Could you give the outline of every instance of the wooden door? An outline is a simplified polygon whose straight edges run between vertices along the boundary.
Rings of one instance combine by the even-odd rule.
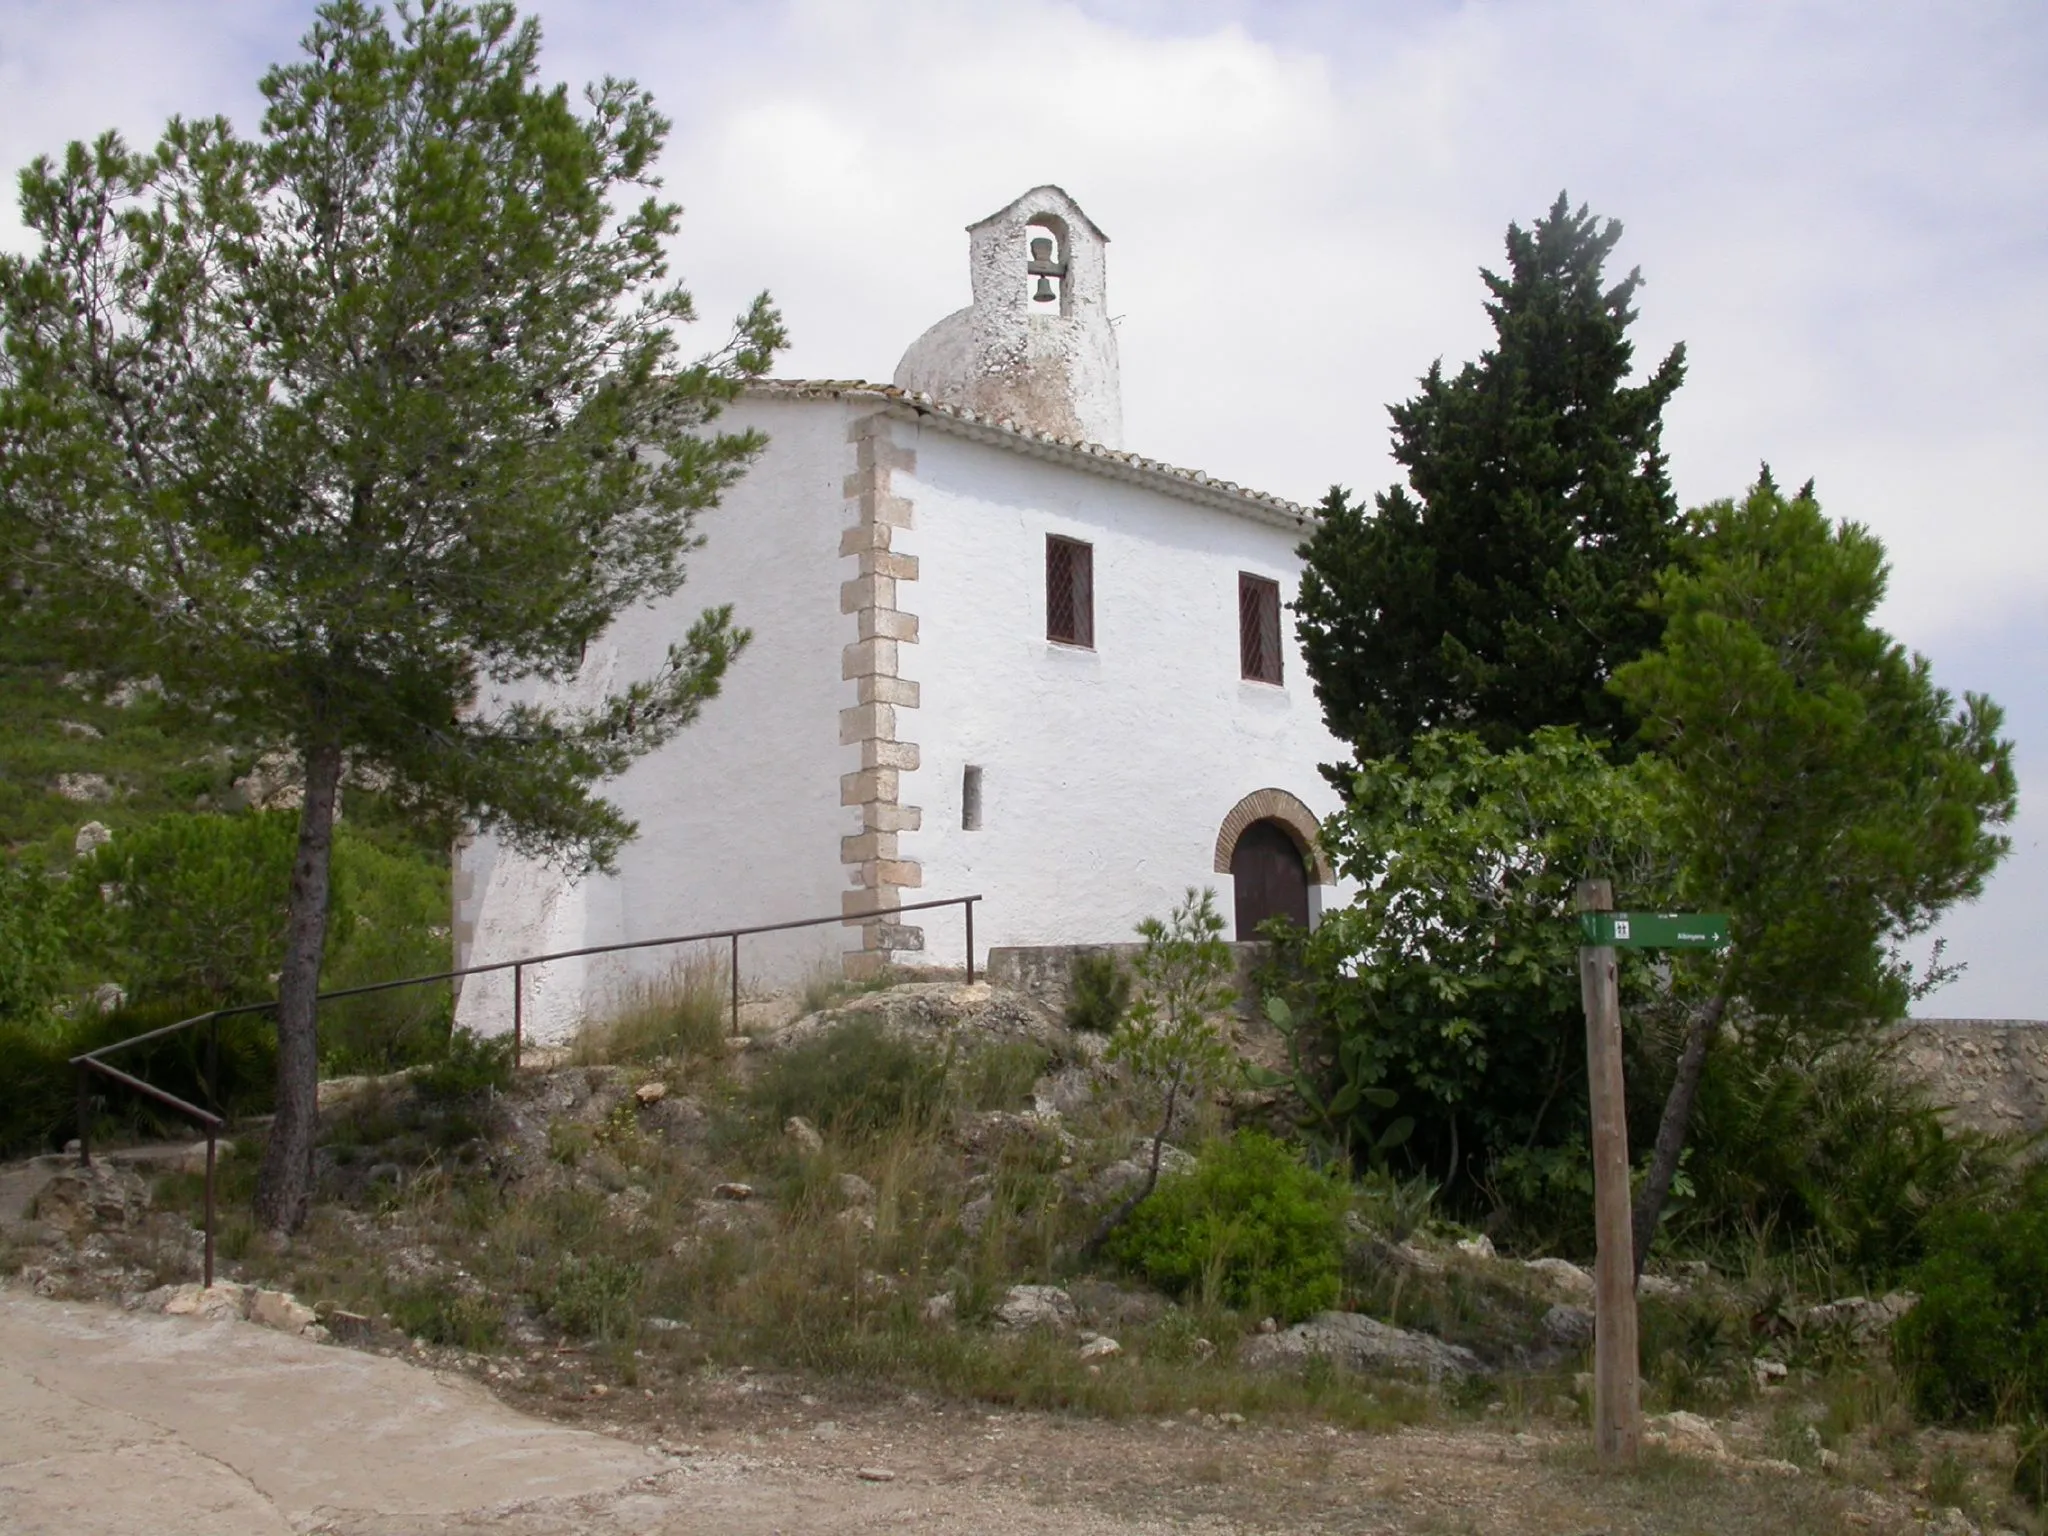
[[[1304,929],[1309,923],[1308,876],[1305,859],[1290,835],[1274,820],[1261,820],[1244,829],[1230,859],[1236,906],[1236,937],[1240,942],[1258,939],[1257,925],[1271,917],[1283,916]]]

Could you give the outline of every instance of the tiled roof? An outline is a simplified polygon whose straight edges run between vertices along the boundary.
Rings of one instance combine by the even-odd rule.
[[[1191,470],[1075,438],[1065,438],[1023,427],[1008,419],[995,421],[969,408],[939,401],[930,395],[860,380],[788,380],[760,380],[748,387],[748,393],[772,398],[876,400],[878,407],[946,431],[1111,477],[1149,485],[1169,494],[1294,529],[1306,530],[1315,518],[1312,508]]]

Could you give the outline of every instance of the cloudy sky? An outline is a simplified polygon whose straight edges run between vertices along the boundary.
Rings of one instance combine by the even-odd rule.
[[[541,8],[548,73],[576,84],[610,72],[639,78],[674,119],[667,188],[688,210],[676,256],[707,316],[703,338],[763,286],[783,305],[794,340],[783,374],[887,379],[906,344],[967,297],[964,226],[1038,182],[1061,183],[1109,233],[1129,448],[1309,502],[1335,481],[1367,491],[1390,481],[1385,410],[1437,356],[1455,365],[1486,344],[1477,267],[1497,263],[1505,224],[1534,219],[1562,189],[1626,226],[1619,259],[1646,274],[1636,335],[1642,361],[1684,340],[1690,374],[1666,418],[1676,483],[1688,505],[1739,492],[1766,459],[1786,484],[1814,476],[1828,511],[1873,526],[1895,562],[1885,621],[1955,689],[1986,690],[2007,707],[2026,796],[2010,862],[1945,931],[1968,974],[1922,1006],[1931,1015],[2048,1017],[2048,808],[2048,527],[2048,11],[2029,0],[1943,5],[1531,0],[1491,5],[1291,0],[740,0],[723,4],[582,2]],[[223,113],[253,129],[261,67],[294,51],[311,5],[260,0],[5,0],[0,5],[0,167],[110,126],[147,141],[169,115]],[[7,203],[0,244],[24,243]]]

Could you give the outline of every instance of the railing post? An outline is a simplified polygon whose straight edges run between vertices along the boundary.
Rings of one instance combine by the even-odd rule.
[[[205,1183],[204,1265],[204,1285],[209,1288],[213,1285],[215,1253],[215,1180],[217,1133],[214,1125],[207,1126],[207,1149]]]
[[[219,1080],[219,1043],[218,1039],[219,1017],[217,1011],[209,1020],[209,1033],[207,1053],[207,1087],[212,1106],[216,1113],[224,1113],[224,1106],[220,1097]]]
[[[513,1039],[512,1056],[515,1069],[520,1065],[523,1041],[523,964],[515,964],[513,968],[514,987],[513,1006]]]
[[[735,932],[731,936],[730,973],[731,1015],[731,1034],[739,1035],[739,934]]]
[[[81,1063],[77,1069],[76,1100],[80,1166],[89,1167],[91,1163],[90,1154],[90,1094],[89,1069]]]
[[[970,897],[963,900],[965,916],[966,954],[966,977],[968,985],[973,985],[976,980],[973,912],[974,898]]]

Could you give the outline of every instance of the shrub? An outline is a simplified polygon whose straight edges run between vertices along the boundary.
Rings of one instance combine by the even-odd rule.
[[[423,1101],[436,1104],[457,1104],[505,1089],[512,1077],[512,1042],[510,1036],[483,1037],[465,1028],[452,1031],[442,1057],[413,1073],[412,1084]]]
[[[410,1336],[432,1343],[477,1352],[489,1350],[503,1340],[504,1320],[500,1309],[486,1297],[457,1294],[439,1285],[428,1285],[400,1293],[391,1303],[390,1313],[393,1324]]]
[[[1879,1040],[1844,1040],[1800,1057],[1781,1057],[1748,1039],[1724,1040],[1709,1059],[1694,1119],[1697,1128],[1686,1171],[1692,1187],[1672,1226],[1684,1238],[1741,1242],[1754,1232],[1768,1231],[1777,1245],[1809,1248],[1858,1275],[1862,1284],[1880,1287],[1919,1260],[1927,1224],[1952,1206],[1983,1203],[1992,1196],[2011,1163],[2011,1147],[1977,1132],[1947,1124],[1924,1086],[1894,1071],[1894,1046]]]
[[[1192,1170],[1162,1178],[1151,1198],[1138,1206],[1108,1243],[1111,1257],[1168,1292],[1266,1312],[1291,1322],[1333,1305],[1339,1296],[1347,1188],[1337,1177],[1309,1168],[1292,1148],[1263,1133],[1245,1131],[1205,1147]]]
[[[640,1279],[640,1269],[625,1260],[599,1254],[588,1259],[567,1256],[557,1265],[542,1304],[547,1314],[566,1334],[608,1342],[628,1337],[636,1326]]]
[[[296,844],[296,816],[286,812],[251,812],[242,814],[170,814],[121,834],[74,865],[72,908],[87,957],[139,999],[204,998],[203,1007],[257,1001],[273,995],[271,979],[281,964],[291,866]]]
[[[61,984],[66,935],[56,911],[55,888],[49,879],[0,854],[0,1029],[16,1029],[32,1035],[46,1031],[56,1023],[53,1005]]]
[[[76,1134],[76,1075],[69,1058],[204,1012],[204,999],[167,999],[126,1005],[109,1013],[79,1012],[38,1033],[0,1026],[0,1156],[55,1149]],[[275,1066],[275,1027],[267,1015],[242,1015],[218,1022],[218,1101],[207,1090],[208,1028],[202,1025],[141,1044],[112,1057],[109,1064],[184,1100],[233,1118],[266,1112],[271,1105]],[[91,1086],[94,1139],[181,1138],[198,1134],[192,1122],[116,1084],[96,1078]]]
[[[1089,951],[1076,956],[1071,967],[1069,998],[1065,1010],[1065,1022],[1071,1030],[1084,1033],[1109,1034],[1120,1023],[1131,1002],[1132,978],[1110,951]]]
[[[331,929],[328,964],[323,969],[322,988],[338,989],[445,971],[452,965],[449,872],[446,856],[403,846],[393,849],[345,827],[337,829],[333,876],[341,917]],[[322,1072],[329,1074],[394,1072],[435,1059],[447,1045],[455,998],[448,982],[382,991],[322,1004],[319,1023]]]
[[[2002,1207],[1953,1208],[1929,1224],[1926,1256],[1909,1281],[1922,1300],[1895,1328],[1895,1349],[1917,1410],[1931,1418],[1982,1423],[2048,1415],[2048,1169],[2035,1168]]]
[[[775,1054],[750,1090],[750,1099],[777,1127],[793,1116],[803,1116],[821,1129],[849,1136],[868,1136],[903,1126],[929,1123],[942,1103],[948,1062],[926,1046],[887,1033],[876,1021],[862,1018],[840,1023]]]

